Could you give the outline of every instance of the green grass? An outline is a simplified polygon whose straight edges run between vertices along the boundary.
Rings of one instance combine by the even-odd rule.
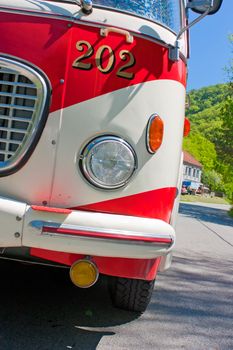
[[[233,218],[233,207],[229,210],[229,213],[228,211],[229,216]]]
[[[223,204],[229,204],[229,202],[223,198],[215,197],[210,197],[190,195],[182,195],[180,199],[181,202],[197,202],[206,203]]]

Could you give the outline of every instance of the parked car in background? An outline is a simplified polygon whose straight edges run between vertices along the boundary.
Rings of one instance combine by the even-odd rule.
[[[187,188],[184,186],[182,186],[181,191],[181,195],[185,195],[188,194]]]

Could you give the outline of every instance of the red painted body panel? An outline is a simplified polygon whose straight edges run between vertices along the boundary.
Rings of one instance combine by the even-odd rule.
[[[5,13],[1,16],[0,29],[1,36],[0,45],[0,53],[7,54],[26,60],[40,68],[48,77],[52,86],[52,101],[51,110],[59,110],[62,106],[64,85],[60,84],[60,79],[64,78],[66,69],[69,38],[70,34],[65,21],[61,21],[43,18],[38,18],[35,16],[29,16]]]
[[[92,64],[92,68],[88,70],[75,69],[69,63],[67,73],[68,77],[67,81],[69,82],[66,87],[65,106],[72,105],[112,91],[136,84],[159,79],[169,79],[178,81],[185,85],[186,73],[184,63],[181,61],[175,63],[168,60],[168,49],[160,45],[144,39],[135,36],[132,44],[126,43],[125,36],[111,32],[106,38],[100,37],[100,28],[87,29],[87,27],[75,24],[71,30],[72,34],[70,55],[71,63],[83,54],[76,50],[76,44],[78,40],[86,40],[92,45],[94,52],[92,56],[84,61]],[[115,58],[115,63],[114,67],[109,74],[104,74],[96,67],[95,56],[97,51],[102,45],[106,45],[112,48]],[[135,64],[126,71],[134,73],[134,78],[131,80],[117,76],[117,71],[125,62],[120,59],[120,51],[129,50],[133,55],[135,59]],[[108,63],[108,56],[104,55],[103,66]]]
[[[155,279],[158,270],[160,259],[129,259],[117,258],[101,257],[93,256],[92,259],[96,264],[100,273],[106,275],[138,279],[151,280]],[[32,248],[30,251],[31,255],[36,257],[70,266],[76,261],[80,259],[84,258],[84,255],[79,255],[40,249],[36,248]]]
[[[76,208],[71,209],[82,210],[95,211],[118,214],[160,219],[164,221],[169,223],[172,210],[177,191],[176,187],[170,187],[142,193],[135,194],[130,196],[113,199]]]
[[[100,28],[90,27],[75,23],[72,27],[68,27],[69,22],[61,20],[26,15],[10,14],[5,13],[1,18],[0,29],[1,35],[0,48],[0,52],[18,57],[28,61],[40,68],[46,73],[51,83],[53,92],[51,110],[54,111],[98,96],[119,89],[132,85],[159,79],[167,79],[177,81],[184,85],[186,84],[186,68],[183,61],[175,62],[171,62],[168,57],[168,49],[154,42],[135,36],[133,44],[126,44],[124,36],[114,33],[110,33],[108,37],[104,38],[100,36]],[[115,59],[114,67],[109,74],[105,74],[99,71],[96,65],[95,57],[97,49],[103,45],[108,45],[114,51]],[[92,64],[91,70],[83,70],[72,67],[72,62],[85,52],[79,52],[76,48],[76,43],[81,40],[88,41],[93,47],[94,51],[93,55],[84,61]],[[134,78],[131,80],[116,76],[119,67],[126,63],[119,58],[120,50],[129,50],[134,56],[136,61],[133,67],[129,68],[129,71],[134,73]],[[103,67],[108,60],[107,56],[103,56]],[[64,80],[64,84],[59,83],[62,78]]]

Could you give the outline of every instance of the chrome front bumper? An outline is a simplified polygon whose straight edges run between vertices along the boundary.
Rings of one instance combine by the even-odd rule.
[[[31,206],[24,203],[4,198],[0,198],[0,221],[1,225],[0,242],[0,247],[15,247],[20,246],[40,248],[56,251],[80,254],[110,257],[149,259],[167,255],[173,248],[175,241],[175,232],[173,227],[161,220],[110,214],[55,208],[35,206]]]

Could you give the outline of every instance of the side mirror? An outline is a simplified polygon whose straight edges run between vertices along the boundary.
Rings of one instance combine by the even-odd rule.
[[[187,3],[187,8],[189,8],[195,12],[201,14],[205,13],[209,7],[210,9],[207,15],[211,15],[216,13],[220,8],[223,0],[188,0]]]
[[[176,40],[174,46],[170,46],[169,49],[169,57],[171,61],[179,61],[180,44],[179,40],[183,33],[185,32],[194,25],[204,18],[205,16],[213,14],[217,12],[220,8],[223,0],[186,0],[186,13],[188,16],[188,10],[190,9],[200,14],[199,16],[182,28],[181,29],[176,38]]]

